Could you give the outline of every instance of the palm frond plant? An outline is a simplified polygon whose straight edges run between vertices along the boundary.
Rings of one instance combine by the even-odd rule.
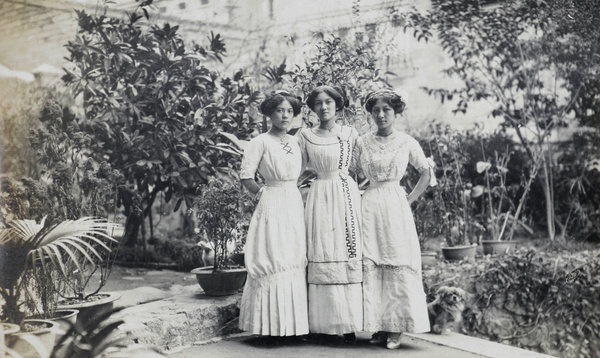
[[[54,225],[46,223],[44,218],[39,224],[33,220],[13,220],[0,234],[0,293],[5,301],[1,319],[20,324],[25,315],[24,308],[31,311],[35,305],[31,292],[30,286],[36,283],[30,278],[35,277],[41,280],[49,279],[53,277],[68,278],[73,268],[83,272],[86,265],[96,266],[104,260],[106,256],[111,250],[111,245],[117,241],[109,235],[115,225],[103,219],[90,217],[83,217],[77,220],[66,220]],[[36,274],[30,276],[31,271]]]

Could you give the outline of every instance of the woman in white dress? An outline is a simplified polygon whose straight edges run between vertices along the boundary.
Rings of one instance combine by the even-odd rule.
[[[362,196],[364,326],[365,331],[376,332],[371,339],[372,344],[386,343],[387,348],[392,349],[399,348],[402,332],[418,333],[428,332],[430,328],[422,279],[420,248],[410,204],[419,198],[429,185],[435,185],[432,161],[426,158],[418,142],[408,134],[395,130],[394,125],[396,116],[403,112],[405,104],[401,97],[390,90],[383,89],[367,95],[365,107],[377,125],[377,131],[360,136],[355,154],[355,162],[369,180],[369,186]],[[400,184],[409,163],[420,172],[420,179],[408,196]]]
[[[356,341],[355,331],[362,331],[362,247],[360,221],[360,196],[357,185],[348,174],[351,157],[358,135],[357,130],[336,123],[336,112],[344,108],[345,102],[342,91],[328,86],[321,86],[313,90],[307,98],[307,106],[319,116],[319,127],[304,129],[300,135],[300,142],[307,165],[316,172],[317,178],[312,182],[308,195],[305,207],[308,249],[308,266],[309,324],[311,333],[334,335],[344,335],[344,340],[350,344]]]
[[[308,334],[307,292],[306,275],[307,255],[303,201],[296,184],[302,169],[302,156],[297,138],[286,133],[293,118],[300,113],[301,105],[299,99],[284,91],[277,91],[266,98],[261,105],[261,112],[271,118],[271,129],[266,133],[260,134],[249,142],[244,152],[240,175],[242,184],[251,192],[255,194],[258,202],[250,223],[245,249],[245,265],[249,273],[242,297],[239,322],[240,329],[257,335],[272,336],[295,336]],[[257,170],[264,179],[264,185],[260,186],[254,178]]]

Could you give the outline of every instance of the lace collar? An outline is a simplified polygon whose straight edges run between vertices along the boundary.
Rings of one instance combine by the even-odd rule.
[[[410,138],[406,133],[398,131],[389,141],[384,142],[378,141],[374,131],[364,135],[364,143],[367,148],[381,151],[385,150],[390,147],[396,147],[396,148],[404,146],[408,142]]]

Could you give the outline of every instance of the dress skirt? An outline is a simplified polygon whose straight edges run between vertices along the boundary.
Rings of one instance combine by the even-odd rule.
[[[364,320],[364,331],[408,332],[413,333],[429,332],[430,328],[426,304],[426,299],[422,281],[420,248],[411,208],[406,198],[406,193],[397,180],[383,183],[373,181],[362,197],[362,207],[364,262],[363,270]]]
[[[338,171],[328,173],[317,173],[318,177],[312,184],[307,198],[306,213],[308,245],[309,321],[311,333],[340,334],[362,331],[362,250],[360,238],[360,195],[356,183],[347,175]]]
[[[248,277],[243,292],[240,311],[239,328],[252,334],[278,336],[304,335],[308,333],[308,303],[306,277],[306,243],[303,202],[295,180],[288,181],[268,181],[253,215],[246,240],[245,255]]]

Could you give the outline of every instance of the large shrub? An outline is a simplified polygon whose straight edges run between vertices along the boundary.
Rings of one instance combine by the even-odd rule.
[[[122,171],[129,185],[120,188],[119,197],[127,217],[126,233],[127,243],[132,245],[136,242],[139,228],[145,238],[144,220],[148,218],[151,238],[153,226],[151,208],[159,193],[163,193],[166,201],[176,200],[176,212],[184,201],[190,208],[200,185],[208,182],[209,178],[215,176],[235,178],[240,158],[219,150],[218,143],[222,141],[221,132],[233,133],[240,138],[248,138],[253,130],[254,122],[249,109],[256,101],[257,93],[251,90],[242,72],[238,72],[231,78],[222,77],[210,67],[226,55],[226,48],[220,36],[211,33],[207,47],[198,45],[191,49],[187,48],[176,27],[167,23],[162,26],[150,26],[142,19],[149,14],[144,8],[153,2],[146,0],[125,19],[111,18],[102,13],[91,15],[83,11],[77,11],[79,27],[75,40],[68,43],[70,69],[64,80],[83,101],[85,116],[90,125],[88,133],[93,139],[90,144],[91,153],[97,161],[105,160],[114,168]]]

